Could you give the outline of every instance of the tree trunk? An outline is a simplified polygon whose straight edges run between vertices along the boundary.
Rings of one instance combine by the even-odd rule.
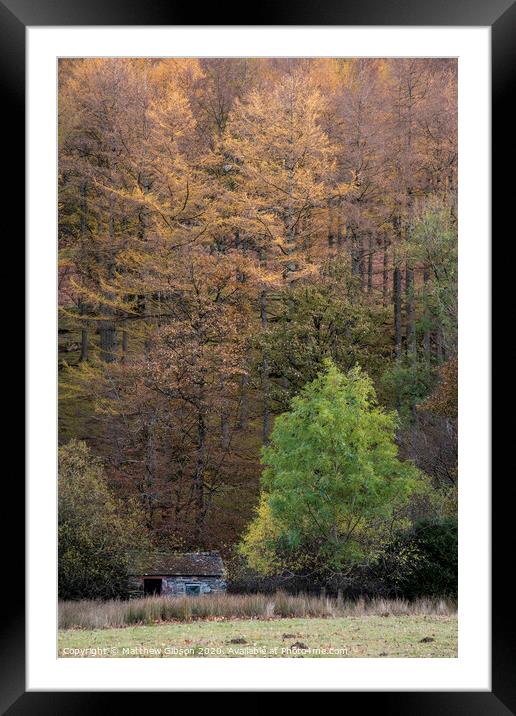
[[[360,276],[361,266],[361,257],[358,240],[356,229],[353,225],[351,228],[350,226],[351,246],[352,270],[352,276]]]
[[[406,327],[407,351],[414,360],[416,357],[416,345],[415,336],[414,313],[413,299],[414,295],[414,272],[407,262],[406,266],[405,277],[406,312]]]
[[[114,319],[109,317],[113,315],[113,310],[111,306],[107,305],[101,309],[107,318],[101,321],[99,326],[100,344],[100,357],[105,362],[112,362],[116,360],[118,347],[116,325]],[[113,279],[115,274],[114,250],[115,236],[113,208],[111,205],[109,224],[109,238],[110,244],[108,252],[108,260],[107,273],[108,281]],[[109,291],[106,295],[107,301],[113,300],[114,296]]]
[[[81,345],[80,356],[79,361],[88,361],[89,343],[88,325],[86,320],[82,318],[81,325],[82,325],[81,332]],[[84,316],[85,312],[85,307],[82,299],[79,303],[79,310],[80,316]]]
[[[100,329],[99,327],[100,341],[100,356],[103,361],[107,363],[114,362],[116,359],[117,345],[117,337],[115,325],[113,321],[103,320]]]
[[[393,274],[393,292],[394,314],[394,336],[396,361],[399,362],[401,358],[401,345],[402,341],[401,328],[401,269],[396,264]],[[401,407],[401,395],[400,386],[396,383],[396,408],[400,413]]]
[[[195,535],[196,547],[199,548],[203,546],[203,538],[205,515],[204,473],[205,469],[206,449],[206,426],[203,407],[201,398],[198,410],[197,421],[197,455],[194,481],[196,513],[195,514]]]
[[[430,272],[426,266],[423,271],[424,292],[425,300],[425,328],[423,338],[423,351],[426,363],[430,363],[430,314],[428,306],[428,284],[430,276]]]
[[[81,250],[83,251],[87,228],[87,187],[85,182],[81,183],[79,188],[80,198],[80,224]],[[80,361],[88,361],[89,345],[89,340],[88,323],[85,319],[81,319],[81,342]],[[81,317],[85,315],[87,312],[85,304],[82,298],[79,299],[79,312]]]
[[[344,240],[342,228],[342,223],[341,208],[339,205],[337,213],[337,246],[340,247],[344,242]]]
[[[225,451],[229,447],[230,441],[230,434],[229,413],[224,379],[221,375],[220,384],[221,410],[220,413],[221,427],[222,447]]]
[[[367,276],[367,281],[368,293],[372,293],[373,287],[373,237],[371,233],[369,237],[368,248]]]
[[[334,234],[333,229],[334,217],[334,213],[332,203],[330,199],[328,202],[328,226],[327,233],[328,247],[332,249],[334,245]]]
[[[360,279],[360,284],[362,291],[365,291],[366,285],[366,277],[364,255],[364,243],[362,234],[360,234],[358,242],[358,264]]]
[[[263,403],[263,414],[262,437],[264,445],[269,443],[270,423],[269,390],[269,367],[266,350],[264,350],[262,365],[262,381]],[[262,290],[260,297],[260,309],[262,329],[266,329],[268,321],[267,314],[267,295],[265,290]]]
[[[244,371],[242,378],[242,391],[239,418],[239,430],[246,430],[248,426],[249,402],[249,381],[250,351],[248,346],[245,352],[245,362]]]
[[[413,303],[414,295],[414,272],[407,262],[406,266],[405,279],[406,311],[406,328],[407,350],[412,366],[416,367],[417,363],[417,350],[414,319],[414,307]],[[417,422],[416,398],[411,392],[410,403],[410,407],[413,420]]]
[[[383,241],[383,268],[382,285],[383,305],[387,307],[388,299],[388,240],[385,234]]]
[[[143,242],[147,241],[149,218],[149,214],[146,206],[142,206],[138,213],[138,238]],[[148,324],[149,320],[147,317],[150,312],[149,299],[147,294],[138,296],[138,307],[145,324]],[[139,186],[144,195],[148,193],[151,187],[150,182],[146,176],[142,173],[139,182]],[[147,356],[150,349],[150,345],[146,327],[145,328],[144,351]]]
[[[436,352],[437,362],[440,366],[445,360],[444,336],[443,335],[442,327],[439,323],[436,334]]]
[[[127,358],[128,350],[128,335],[127,330],[124,329],[122,332],[122,362],[126,362]]]
[[[402,336],[401,331],[401,271],[399,266],[395,266],[393,274],[393,292],[394,314],[394,326],[395,348],[395,354],[396,358],[401,358],[401,340]]]
[[[146,456],[145,460],[146,478],[145,482],[146,486],[146,499],[148,507],[148,525],[152,530],[155,504],[155,492],[156,454],[154,440],[155,437],[154,432],[156,418],[156,414],[154,413],[148,418],[147,429]]]

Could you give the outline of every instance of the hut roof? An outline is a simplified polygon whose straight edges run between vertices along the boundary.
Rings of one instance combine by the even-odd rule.
[[[194,552],[190,553],[171,553],[158,555],[151,559],[138,570],[134,570],[131,574],[146,575],[194,576],[222,576],[224,573],[224,567],[222,559],[219,552]]]

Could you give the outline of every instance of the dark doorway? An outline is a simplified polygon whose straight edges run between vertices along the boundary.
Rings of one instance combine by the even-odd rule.
[[[144,581],[144,595],[160,595],[162,588],[162,578],[145,578]]]

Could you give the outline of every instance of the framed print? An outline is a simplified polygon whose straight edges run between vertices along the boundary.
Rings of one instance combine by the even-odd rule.
[[[220,691],[343,691],[346,699],[366,698],[395,713],[510,713],[516,709],[507,626],[509,595],[499,587],[508,541],[507,486],[491,479],[490,410],[491,127],[505,131],[510,68],[514,67],[514,7],[507,2],[484,7],[417,3],[298,6],[285,2],[257,12],[252,25],[220,24],[207,14],[206,25],[192,25],[185,9],[139,3],[55,4],[2,0],[2,73],[19,147],[26,117],[27,346],[26,612],[13,613],[3,647],[2,706],[8,713],[75,712],[104,706],[113,692]],[[493,146],[493,217],[506,212],[508,185],[496,181],[503,154]],[[5,577],[8,597],[22,604],[21,555],[13,550]],[[24,171],[18,159],[8,171],[7,191]],[[11,505],[23,505],[21,481],[13,483]]]

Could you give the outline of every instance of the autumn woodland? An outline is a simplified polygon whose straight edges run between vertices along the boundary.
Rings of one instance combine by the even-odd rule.
[[[65,596],[91,596],[84,584],[102,583],[94,595],[118,593],[112,556],[146,551],[221,551],[235,585],[301,577],[322,584],[346,577],[354,589],[413,595],[452,593],[456,573],[457,452],[457,65],[454,59],[248,59],[101,59],[60,59],[58,208],[60,517],[61,590]],[[83,556],[98,558],[98,574],[74,582]],[[99,544],[106,519],[115,525]]]

